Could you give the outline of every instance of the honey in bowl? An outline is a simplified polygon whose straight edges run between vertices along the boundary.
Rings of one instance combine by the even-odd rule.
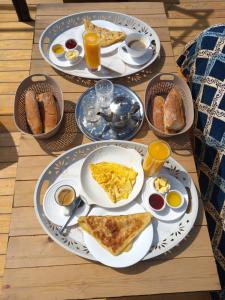
[[[183,202],[183,196],[177,191],[172,190],[172,191],[169,192],[166,196],[166,201],[169,206],[173,208],[178,208],[182,206]]]

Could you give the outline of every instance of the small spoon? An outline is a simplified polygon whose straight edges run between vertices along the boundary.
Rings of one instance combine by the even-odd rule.
[[[81,198],[82,197],[78,197],[76,200],[76,203],[72,211],[70,216],[64,226],[60,229],[59,233],[62,234],[63,234],[63,233],[67,227],[74,215],[76,210],[80,205],[83,201]]]

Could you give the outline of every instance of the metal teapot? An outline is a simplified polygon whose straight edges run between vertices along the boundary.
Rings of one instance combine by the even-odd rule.
[[[133,115],[140,109],[140,105],[137,102],[133,103],[124,97],[123,96],[119,96],[114,99],[110,105],[110,113],[98,112],[97,114],[104,118],[107,122],[109,122],[112,127],[116,129],[122,128],[127,126],[130,119],[132,119]]]

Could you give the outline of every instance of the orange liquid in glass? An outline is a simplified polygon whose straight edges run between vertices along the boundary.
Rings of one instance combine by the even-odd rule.
[[[169,157],[171,152],[170,146],[165,142],[160,140],[152,143],[148,146],[148,150],[144,159],[143,165],[143,169],[145,174],[145,176],[152,176],[156,174],[161,168],[165,162]]]
[[[96,70],[97,70],[100,65],[100,38],[98,34],[93,32],[85,32],[83,36],[83,40],[85,56],[85,60],[88,68],[93,71]]]

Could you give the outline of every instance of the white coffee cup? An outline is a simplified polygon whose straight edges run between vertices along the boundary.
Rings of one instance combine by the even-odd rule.
[[[124,43],[127,51],[132,57],[137,58],[143,56],[146,52],[150,46],[150,39],[147,35],[140,33],[130,33],[132,34],[128,34],[126,38]],[[133,43],[136,41],[140,41],[143,45],[144,43],[145,48],[143,49],[134,49],[134,47],[132,47],[132,41]]]

